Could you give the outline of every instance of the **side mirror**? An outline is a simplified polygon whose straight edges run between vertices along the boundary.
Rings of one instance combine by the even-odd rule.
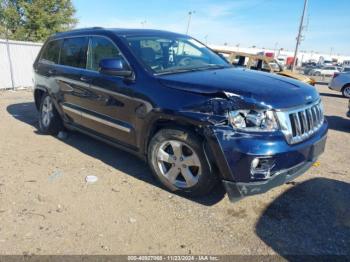
[[[100,72],[105,74],[124,77],[129,77],[132,75],[132,71],[130,69],[125,63],[123,60],[119,59],[112,59],[108,58],[106,59],[102,59],[99,64],[100,70]]]

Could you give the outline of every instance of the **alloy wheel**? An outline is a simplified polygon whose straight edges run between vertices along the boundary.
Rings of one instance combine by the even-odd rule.
[[[160,170],[161,174],[165,178],[173,185],[178,188],[187,188],[195,186],[197,183],[202,171],[201,163],[197,154],[190,146],[183,142],[175,140],[170,140],[162,143],[159,148],[157,154],[157,163]]]
[[[44,99],[41,112],[41,117],[42,123],[46,128],[49,127],[51,120],[53,116],[53,106],[52,101],[50,96],[46,96]]]

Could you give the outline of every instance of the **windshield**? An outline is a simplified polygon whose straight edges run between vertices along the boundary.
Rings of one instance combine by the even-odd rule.
[[[137,57],[149,68],[156,74],[166,74],[191,71],[222,68],[231,66],[228,62],[199,42],[191,38],[171,36],[139,36],[135,37],[126,37],[127,43]]]

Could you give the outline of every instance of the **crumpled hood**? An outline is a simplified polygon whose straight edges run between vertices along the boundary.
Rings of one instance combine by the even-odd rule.
[[[191,92],[206,94],[224,93],[231,93],[254,101],[265,106],[277,109],[299,106],[315,101],[319,99],[319,95],[315,88],[299,81],[269,73],[260,72],[251,70],[232,68],[224,69],[199,71],[165,75],[158,76],[158,78],[163,85],[169,87]]]

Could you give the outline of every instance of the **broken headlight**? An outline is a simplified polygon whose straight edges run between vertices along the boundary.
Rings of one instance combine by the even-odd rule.
[[[235,111],[230,111],[228,115],[228,119],[233,128],[246,131],[251,131],[255,132],[268,131],[266,132],[276,131],[278,128],[278,124],[276,116],[274,112],[270,110],[239,110]]]

